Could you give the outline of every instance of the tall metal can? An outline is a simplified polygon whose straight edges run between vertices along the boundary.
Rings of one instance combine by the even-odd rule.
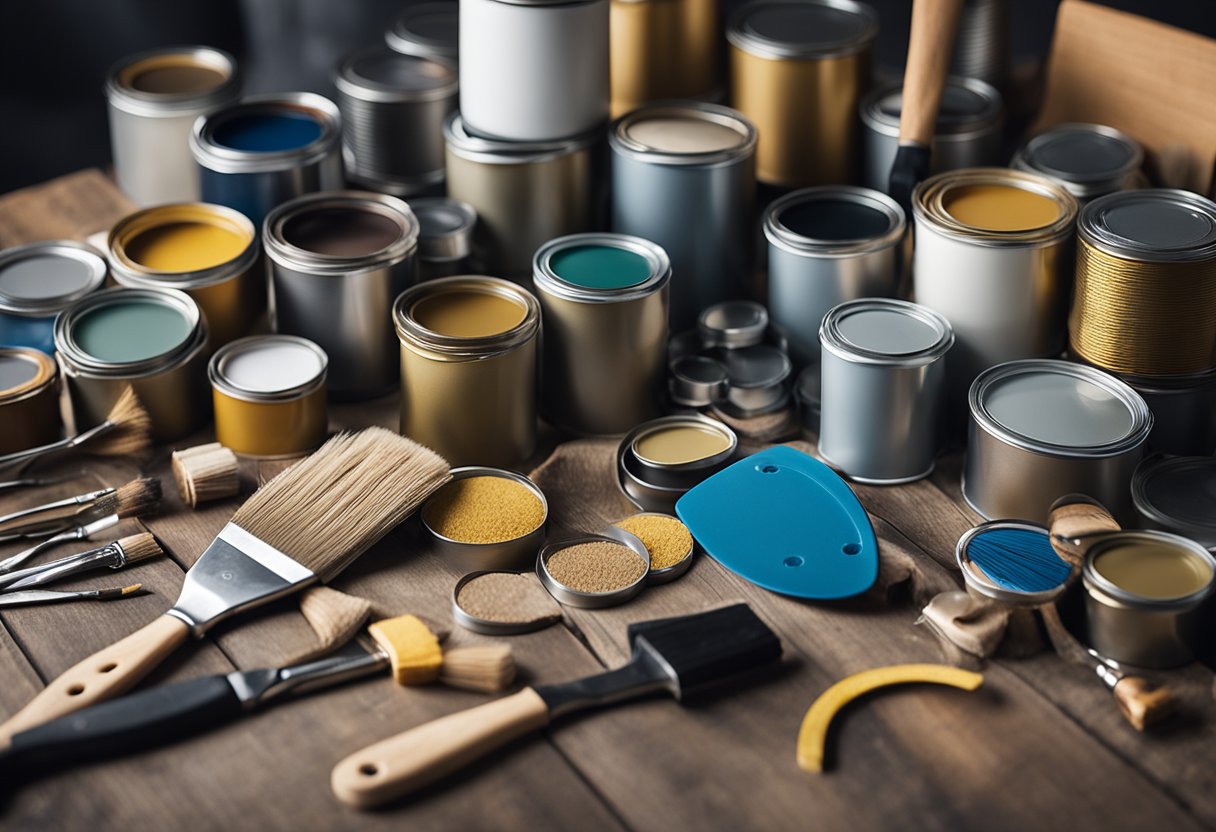
[[[610,51],[612,114],[614,118],[652,102],[673,99],[717,100],[723,89],[719,65],[720,15],[717,0],[610,0]]]

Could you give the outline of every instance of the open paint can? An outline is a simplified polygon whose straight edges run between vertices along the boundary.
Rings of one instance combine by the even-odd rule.
[[[106,262],[89,247],[73,241],[46,241],[17,246],[0,251],[0,344],[36,348],[48,354],[54,353],[54,322],[56,315],[80,299],[101,287],[107,274]]]
[[[27,347],[0,347],[0,421],[5,427],[0,433],[0,456],[52,443],[60,439],[63,427],[59,407],[59,372],[55,361],[41,350]]]
[[[385,42],[391,49],[402,54],[430,58],[445,59],[456,63],[459,53],[459,3],[454,0],[444,0],[440,2],[426,2],[407,7],[385,33]]]
[[[610,57],[612,114],[615,118],[654,101],[682,99],[716,100],[721,91],[719,42],[721,37],[720,15],[717,0],[610,0]]]
[[[1143,151],[1135,140],[1115,128],[1094,124],[1066,123],[1057,125],[1031,139],[1014,155],[1011,166],[1017,169],[1037,173],[1059,182],[1080,201],[1084,202],[1109,193],[1136,187],[1140,179],[1140,167],[1143,161]]]
[[[640,424],[627,434],[618,446],[617,454],[618,484],[629,501],[644,511],[673,513],[676,501],[695,485],[734,462],[738,446],[738,437],[728,426],[719,421],[695,414],[662,417]]]

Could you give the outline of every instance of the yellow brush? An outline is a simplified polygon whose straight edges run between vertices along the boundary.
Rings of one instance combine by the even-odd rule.
[[[494,644],[442,649],[440,635],[434,632],[420,619],[411,614],[373,623],[368,629],[370,635],[389,658],[396,682],[402,685],[418,685],[438,681],[449,686],[484,692],[498,692],[509,686],[515,677],[515,666],[510,646]]]

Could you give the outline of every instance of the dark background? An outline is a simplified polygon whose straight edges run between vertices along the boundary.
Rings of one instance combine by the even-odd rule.
[[[119,58],[146,49],[175,44],[203,44],[221,47],[236,55],[243,69],[246,92],[309,90],[331,95],[329,72],[340,57],[353,48],[381,41],[386,24],[408,3],[401,0],[0,0],[0,193],[83,168],[109,164],[109,139],[102,85],[107,68]],[[1043,58],[1048,51],[1058,0],[1011,0],[1014,63]],[[1103,0],[1106,4],[1216,37],[1216,3],[1208,0]],[[882,22],[877,51],[879,68],[901,72],[912,0],[866,0],[878,9]],[[738,0],[724,0],[728,10],[740,4]]]

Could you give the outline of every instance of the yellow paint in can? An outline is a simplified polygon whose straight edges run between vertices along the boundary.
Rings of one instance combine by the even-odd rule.
[[[126,254],[132,261],[145,268],[164,273],[181,273],[198,271],[215,267],[235,259],[249,246],[251,238],[222,223],[190,220],[182,220],[151,226],[126,242]]]
[[[516,327],[523,322],[527,310],[521,304],[503,296],[486,291],[457,289],[433,294],[419,300],[410,311],[411,316],[423,327],[441,336],[469,338],[487,337],[502,334]]]
[[[1027,231],[1049,226],[1060,217],[1061,209],[1055,200],[1033,191],[1011,185],[982,183],[962,185],[948,190],[942,197],[942,206],[949,216],[958,222],[973,228],[991,231]]]

